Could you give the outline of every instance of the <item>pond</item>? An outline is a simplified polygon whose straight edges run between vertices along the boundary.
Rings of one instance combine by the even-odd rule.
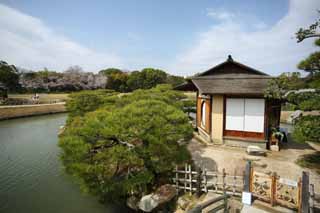
[[[103,205],[98,202],[96,198],[88,195],[84,195],[80,192],[79,188],[68,175],[64,173],[61,163],[58,156],[60,151],[57,145],[58,139],[57,134],[60,126],[64,125],[67,115],[65,114],[50,115],[16,119],[4,121],[0,121],[0,212],[17,213],[24,212],[69,213],[75,212],[78,213],[100,213],[127,212],[125,208],[113,205]]]

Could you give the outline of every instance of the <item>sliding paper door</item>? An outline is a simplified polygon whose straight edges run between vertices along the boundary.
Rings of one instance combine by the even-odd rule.
[[[225,129],[228,130],[263,133],[264,131],[264,123],[265,103],[264,99],[236,98],[226,98],[226,124]]]
[[[243,131],[244,127],[244,99],[236,98],[227,98],[226,101],[226,129],[228,130],[232,130]]]
[[[258,132],[263,133],[264,131],[264,120],[265,108],[265,104],[264,99],[245,99],[245,107],[244,122],[245,120],[244,127],[244,131],[251,132]]]

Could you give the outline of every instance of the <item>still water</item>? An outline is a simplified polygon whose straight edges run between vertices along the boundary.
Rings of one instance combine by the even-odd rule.
[[[58,114],[54,115],[42,116],[27,118],[23,118],[5,121],[0,121],[0,212],[11,213],[35,213],[39,212],[70,213],[98,213],[102,212],[106,213],[121,212],[125,212],[126,210],[112,205],[106,206],[98,203],[96,198],[81,193],[78,186],[63,171],[61,163],[58,157],[59,151],[57,133],[60,125],[64,125],[66,118],[66,114]]]

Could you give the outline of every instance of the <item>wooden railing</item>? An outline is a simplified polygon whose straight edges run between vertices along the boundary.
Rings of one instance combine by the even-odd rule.
[[[230,196],[225,193],[219,197],[213,198],[204,202],[200,204],[199,204],[193,208],[186,212],[189,213],[200,213],[206,208],[210,206],[212,206],[219,202],[223,200],[223,203],[215,206],[209,210],[210,213],[214,213],[219,211],[223,209],[224,209],[224,212],[227,212],[227,205],[228,205],[227,201],[229,197]]]

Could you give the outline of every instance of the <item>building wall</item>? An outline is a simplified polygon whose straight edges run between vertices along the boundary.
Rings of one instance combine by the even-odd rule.
[[[212,132],[212,141],[215,143],[223,143],[223,120],[224,116],[223,115],[224,111],[223,106],[224,108],[224,99],[223,95],[213,95],[212,98],[212,126],[211,124]]]

